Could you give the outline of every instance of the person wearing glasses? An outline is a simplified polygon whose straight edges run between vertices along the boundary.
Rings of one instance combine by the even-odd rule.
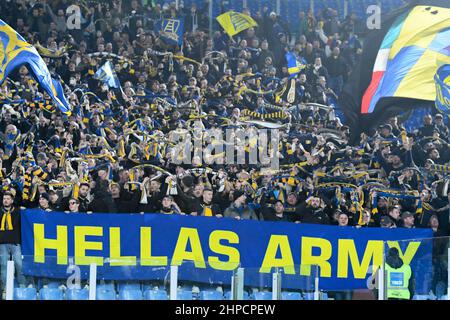
[[[78,199],[72,197],[71,199],[70,197],[68,204],[69,202],[69,210],[64,212],[69,213],[79,213],[79,209],[80,203]]]
[[[89,209],[91,203],[90,198],[90,188],[91,190],[89,183],[84,182],[80,184],[78,194],[78,199],[77,199],[79,206],[79,211],[82,212],[87,212]],[[69,203],[72,198],[68,197],[62,199],[61,203],[62,209],[63,207],[65,211],[69,210],[70,212],[70,205]]]

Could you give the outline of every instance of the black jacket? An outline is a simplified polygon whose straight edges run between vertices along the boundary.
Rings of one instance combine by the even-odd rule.
[[[300,204],[299,210],[300,214],[299,215],[299,219],[302,223],[315,224],[320,224],[329,225],[330,221],[328,216],[324,211],[322,208],[315,209],[309,206],[305,203]]]
[[[9,226],[6,217],[7,211],[2,206],[0,221],[0,229],[6,229],[4,230],[0,230],[0,244],[21,244],[21,215],[19,207],[13,207],[9,212],[11,216],[12,229],[8,230]],[[5,225],[3,226],[1,222],[3,219],[5,216]]]
[[[222,214],[222,212],[218,204],[214,203],[214,201],[209,204],[207,204],[202,201],[197,201],[193,206],[193,212],[198,212],[196,213],[200,216],[205,216],[205,211],[208,207],[211,211],[212,216],[215,216],[219,214]]]
[[[139,203],[141,195],[141,191],[136,191],[130,194],[123,194],[118,198],[112,198],[114,206],[113,211],[113,212],[122,213],[134,213],[138,212],[139,207]]]

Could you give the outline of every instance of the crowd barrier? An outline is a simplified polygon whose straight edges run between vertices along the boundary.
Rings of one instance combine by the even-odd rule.
[[[448,238],[433,238],[431,229],[407,229],[359,228],[256,221],[219,218],[155,214],[74,214],[36,210],[23,210],[22,215],[22,261],[21,272],[27,281],[17,279],[15,284],[9,271],[7,296],[12,299],[15,292],[29,286],[39,293],[46,283],[59,283],[65,299],[75,280],[77,291],[88,285],[91,299],[98,283],[101,289],[105,283],[114,286],[115,298],[119,299],[121,283],[130,283],[138,286],[143,298],[145,290],[153,288],[159,292],[156,296],[162,297],[166,291],[168,298],[176,299],[180,284],[193,288],[199,287],[197,299],[205,291],[220,291],[222,298],[250,298],[261,297],[279,299],[291,297],[312,299],[321,297],[343,299],[358,298],[358,294],[362,292],[373,299],[384,298],[383,268],[386,254],[393,247],[398,248],[403,261],[412,267],[416,284],[413,296],[441,299],[446,296],[448,284]],[[216,293],[202,297],[220,297]],[[238,283],[239,293],[234,289]]]

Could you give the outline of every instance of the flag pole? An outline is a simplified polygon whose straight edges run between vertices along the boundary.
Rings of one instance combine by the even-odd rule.
[[[213,1],[211,0],[209,0],[209,37],[212,38],[212,32],[213,20],[212,22],[213,18],[212,16],[213,14]]]

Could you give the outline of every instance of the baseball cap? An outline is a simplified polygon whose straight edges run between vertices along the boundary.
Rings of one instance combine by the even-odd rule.
[[[235,201],[240,197],[244,195],[244,192],[240,190],[236,190],[238,191],[234,191],[233,196],[233,201]]]
[[[387,225],[392,224],[392,220],[387,216],[382,216],[384,217],[381,217],[380,221],[380,225],[383,226],[389,226]]]
[[[393,148],[393,150],[392,148],[389,154],[390,155],[401,157],[402,155],[402,154],[401,150],[397,148]]]
[[[410,212],[406,211],[402,213],[401,218],[404,219],[410,217],[414,217],[414,215]]]
[[[48,193],[45,192],[45,193],[40,194],[40,198],[43,198],[47,200],[48,201],[50,201],[50,197]]]

